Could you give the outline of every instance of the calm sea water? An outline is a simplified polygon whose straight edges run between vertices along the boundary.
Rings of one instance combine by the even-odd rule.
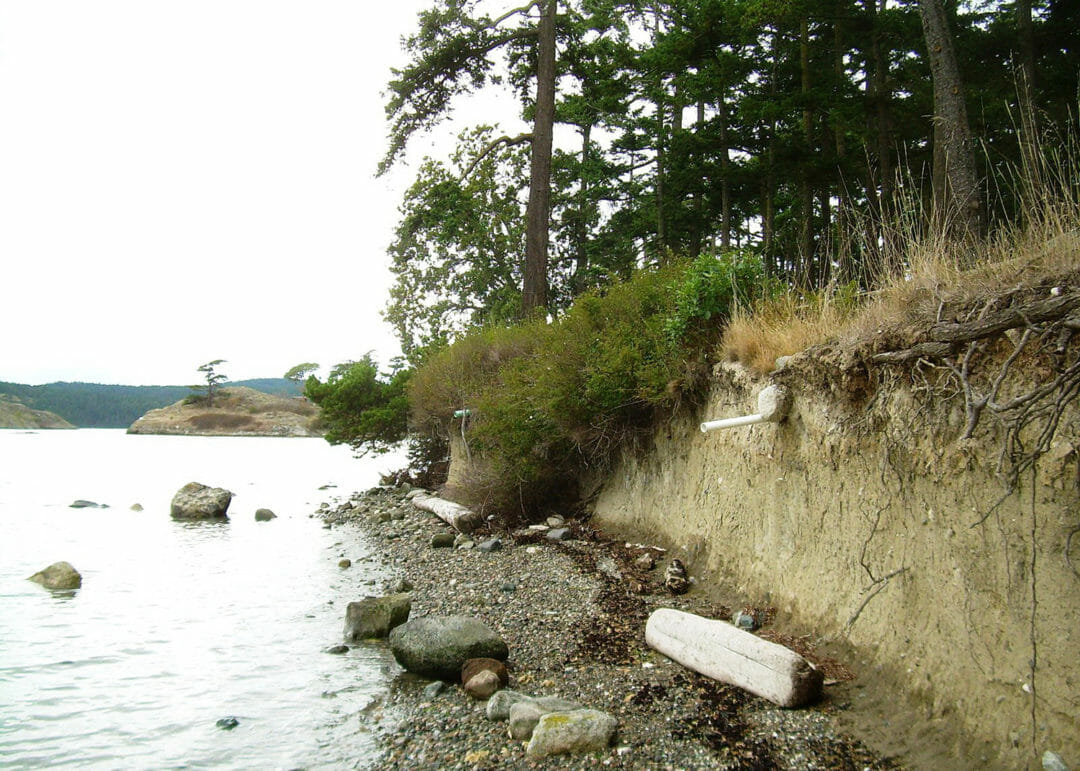
[[[347,448],[331,447],[322,440],[135,436],[112,430],[25,432],[0,430],[0,767],[147,768],[349,768],[367,766],[375,744],[360,712],[376,703],[396,669],[386,648],[358,647],[341,657],[324,651],[341,640],[345,603],[363,596],[384,578],[357,533],[327,529],[309,516],[319,504],[377,484],[379,472],[401,465],[400,458],[354,459]],[[168,504],[175,491],[190,480],[229,489],[235,493],[227,524],[171,521]],[[72,563],[84,577],[81,590],[53,594],[25,578],[59,559]],[[110,504],[108,509],[71,509],[75,498]],[[253,521],[256,508],[271,508],[279,518],[263,524]],[[234,715],[240,724],[229,732],[216,726],[217,719]],[[349,571],[337,567],[343,555],[355,563]]]

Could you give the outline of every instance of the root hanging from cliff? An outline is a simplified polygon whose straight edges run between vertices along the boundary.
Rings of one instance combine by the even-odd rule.
[[[915,389],[926,398],[947,399],[959,394],[963,397],[966,421],[959,440],[972,439],[979,428],[991,424],[987,429],[1001,434],[996,471],[1005,486],[1001,500],[970,526],[981,526],[1003,500],[1015,493],[1021,477],[1049,450],[1070,407],[1074,406],[1080,393],[1080,351],[1075,343],[1080,326],[1080,290],[1052,287],[1049,298],[1032,298],[1030,293],[1014,292],[992,298],[978,307],[959,313],[963,320],[940,321],[930,326],[917,342],[904,349],[879,352],[870,357],[871,363],[908,369]]]

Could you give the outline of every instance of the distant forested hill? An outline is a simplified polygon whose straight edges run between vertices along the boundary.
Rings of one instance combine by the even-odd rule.
[[[0,381],[0,394],[10,394],[29,407],[55,413],[78,427],[115,428],[126,428],[149,410],[167,406],[192,393],[190,386],[138,386],[59,382],[35,386]],[[274,395],[300,395],[303,386],[282,378],[263,378],[224,384],[226,388],[230,385],[243,386]]]

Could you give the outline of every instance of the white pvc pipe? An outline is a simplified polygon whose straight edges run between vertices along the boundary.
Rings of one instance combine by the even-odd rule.
[[[700,424],[700,430],[704,433],[714,430],[754,424],[764,422],[768,419],[762,414],[754,414],[739,417],[720,419],[705,422]]]
[[[704,433],[715,430],[755,424],[765,422],[778,422],[784,418],[790,406],[790,394],[783,386],[771,385],[763,389],[758,396],[758,413],[744,416],[708,421],[700,424],[700,430]]]

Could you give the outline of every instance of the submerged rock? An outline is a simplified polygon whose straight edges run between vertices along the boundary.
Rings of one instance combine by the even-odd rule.
[[[81,499],[79,499],[72,502],[68,507],[77,509],[86,508],[103,508],[102,505],[92,501]]]
[[[30,581],[40,584],[49,590],[69,590],[81,588],[82,577],[72,565],[64,560],[53,564],[29,577]]]
[[[213,488],[192,481],[180,489],[174,496],[171,503],[171,517],[181,519],[202,519],[225,518],[228,507],[231,502],[232,495],[230,491],[220,488]]]

